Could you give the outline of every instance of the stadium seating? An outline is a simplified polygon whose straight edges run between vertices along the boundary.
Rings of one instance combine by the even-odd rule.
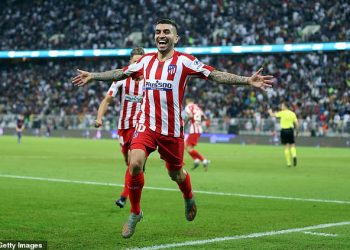
[[[153,46],[152,24],[160,17],[166,16],[175,20],[179,23],[181,36],[180,43],[185,46],[268,44],[283,43],[345,41],[350,41],[350,24],[349,19],[350,5],[349,1],[332,1],[302,0],[280,1],[276,0],[266,1],[207,1],[203,0],[189,1],[182,0],[174,1],[169,4],[163,0],[154,1],[146,0],[140,0],[78,1],[63,0],[59,1],[50,0],[44,1],[26,1],[8,0],[0,2],[0,26],[1,34],[0,50],[70,49],[114,48],[133,47],[135,40],[128,39],[135,32],[141,33],[141,38],[136,39],[138,45],[149,47]]]
[[[153,47],[153,24],[156,19],[166,13],[180,24],[181,45],[192,46],[209,45],[266,44],[304,42],[350,41],[350,25],[347,15],[350,11],[350,3],[346,1],[286,1],[282,3],[274,0],[257,4],[251,1],[217,1],[213,4],[207,1],[174,1],[171,5],[161,1],[138,0],[126,1],[109,0],[102,4],[98,1],[23,1],[9,0],[0,2],[0,28],[2,35],[0,50],[65,49],[120,48],[141,45],[145,47]],[[267,108],[276,108],[280,101],[287,100],[291,103],[300,118],[325,122],[329,126],[338,127],[337,123],[347,122],[349,115],[350,57],[349,52],[331,53],[320,53],[315,52],[303,54],[251,54],[236,56],[205,56],[199,57],[202,61],[222,70],[242,75],[249,75],[263,65],[265,73],[272,74],[277,78],[273,90],[264,93],[245,87],[234,88],[226,86],[214,85],[202,80],[194,80],[189,83],[186,96],[194,97],[212,118],[229,119],[233,117],[240,118],[267,118]],[[102,71],[127,65],[127,58],[115,58],[91,59],[13,60],[0,60],[0,73],[3,80],[0,85],[0,114],[49,114],[63,116],[68,115],[95,114],[109,84],[94,83],[90,88],[77,89],[70,83],[70,79],[75,73],[74,69],[80,68],[92,71]],[[118,105],[109,108],[118,112]]]
[[[245,87],[233,87],[214,84],[203,80],[193,80],[189,83],[186,96],[194,98],[206,111],[213,118],[233,117],[242,118],[253,118],[258,115],[266,119],[268,107],[277,108],[279,101],[288,100],[293,106],[298,116],[304,119],[324,120],[330,122],[341,120],[350,109],[349,95],[350,57],[349,52],[338,53],[279,54],[261,55],[223,56],[202,57],[202,61],[214,66],[218,69],[242,75],[250,75],[262,65],[265,69],[265,73],[272,74],[277,78],[274,88],[266,93]],[[13,113],[35,113],[61,115],[96,114],[98,106],[110,84],[108,83],[93,83],[90,88],[77,88],[70,83],[70,79],[75,73],[74,69],[79,68],[94,71],[102,71],[120,67],[128,63],[125,59],[84,60],[80,59],[70,60],[57,60],[48,62],[42,60],[37,61],[14,63],[9,68],[7,64],[0,64],[1,74],[3,80],[0,86],[0,114]],[[118,112],[118,105],[109,108]]]

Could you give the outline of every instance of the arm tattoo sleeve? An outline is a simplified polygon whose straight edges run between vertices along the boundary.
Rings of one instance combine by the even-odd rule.
[[[214,81],[220,84],[239,85],[249,85],[248,81],[249,77],[240,76],[233,74],[216,70],[215,70],[211,72],[209,76],[209,79]]]
[[[117,81],[122,80],[127,78],[128,76],[124,74],[122,69],[116,69],[118,70],[114,70],[98,73],[92,73],[92,78],[93,80],[104,81],[113,81],[111,80]]]

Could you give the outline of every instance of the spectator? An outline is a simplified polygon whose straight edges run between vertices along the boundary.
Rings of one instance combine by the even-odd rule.
[[[349,52],[336,53],[287,54],[253,55],[231,56],[227,63],[218,56],[206,57],[207,62],[217,68],[244,75],[252,74],[247,69],[253,65],[263,65],[266,69],[267,73],[272,74],[277,78],[278,84],[265,95],[259,92],[239,87],[235,88],[219,85],[209,90],[206,81],[198,80],[191,82],[188,87],[187,96],[201,100],[199,105],[212,112],[211,118],[225,117],[250,118],[255,116],[257,120],[267,117],[266,111],[269,105],[273,108],[281,101],[287,99],[291,104],[299,117],[311,119],[314,114],[318,119],[327,122],[335,120],[339,122],[338,115],[342,119],[347,117],[350,107],[349,99],[350,91],[346,82],[350,73],[350,57]],[[8,64],[0,63],[0,74],[3,80],[0,86],[1,95],[0,100],[0,114],[12,113],[48,114],[63,116],[89,113],[95,115],[97,111],[98,105],[106,90],[103,85],[96,84],[87,89],[74,90],[69,81],[71,77],[71,68],[77,65],[82,68],[86,68],[92,71],[101,71],[120,67],[127,64],[126,60],[116,59],[106,59],[99,61],[94,61],[77,59],[73,60],[31,61],[13,63],[9,68]],[[119,114],[118,105],[109,107],[114,109]],[[50,70],[50,75],[46,74]]]
[[[146,47],[153,46],[153,39],[151,26],[144,23],[151,23],[166,13],[170,13],[169,18],[173,19],[182,24],[181,29],[186,36],[180,40],[180,45],[193,46],[247,45],[262,44],[309,42],[327,42],[350,41],[350,24],[349,20],[350,2],[345,0],[333,1],[314,0],[266,1],[213,1],[197,0],[191,1],[181,0],[173,1],[167,5],[165,0],[152,1],[146,0],[110,0],[102,2],[89,0],[81,1],[71,1],[67,0],[57,1],[52,0],[42,1],[26,0],[28,1],[8,0],[0,2],[0,28],[2,36],[0,44],[0,50],[74,49],[96,49],[132,47],[136,45]],[[134,44],[132,39],[125,39],[134,32],[140,34],[141,43]],[[214,32],[209,38],[205,36]]]

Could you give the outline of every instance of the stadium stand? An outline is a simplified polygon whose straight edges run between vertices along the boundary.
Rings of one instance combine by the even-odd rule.
[[[71,49],[129,48],[135,45],[153,48],[153,22],[165,13],[179,23],[182,36],[180,43],[184,46],[271,44],[309,42],[350,41],[350,3],[346,1],[317,1],[295,0],[282,2],[274,0],[266,2],[248,1],[175,1],[170,5],[160,0],[106,1],[102,4],[98,1],[28,1],[9,0],[0,2],[0,28],[2,35],[0,50]],[[190,82],[187,93],[188,97],[196,97],[196,101],[204,108],[211,118],[229,119],[233,118],[267,118],[267,107],[275,108],[281,100],[289,100],[299,117],[306,120],[320,121],[335,129],[341,125],[349,123],[350,101],[350,60],[349,51],[336,53],[319,52],[292,54],[257,54],[213,56],[199,56],[201,60],[220,69],[243,75],[249,75],[260,66],[264,67],[266,73],[273,74],[276,78],[275,88],[265,94],[254,90],[240,87],[236,88],[214,85],[202,80],[195,80]],[[0,87],[0,114],[36,114],[64,116],[69,115],[96,114],[97,108],[109,85],[96,83],[89,88],[76,89],[70,82],[76,68],[80,68],[92,71],[103,71],[127,65],[127,58],[102,58],[32,60],[25,59],[9,59],[0,61],[0,73],[2,80]],[[109,108],[118,112],[118,104]]]
[[[278,103],[283,100],[289,101],[293,106],[298,116],[303,119],[309,119],[324,120],[330,123],[341,120],[350,110],[349,98],[350,94],[350,57],[349,52],[337,53],[280,54],[260,55],[222,56],[201,57],[202,61],[223,70],[243,75],[249,75],[259,67],[263,66],[268,74],[273,74],[276,78],[276,83],[273,89],[265,93],[243,87],[234,87],[212,84],[202,80],[194,80],[189,83],[187,90],[187,96],[192,97],[214,118],[234,117],[241,118],[268,117],[267,111],[268,107],[277,108]],[[96,114],[99,103],[102,99],[109,84],[94,83],[90,88],[76,88],[69,82],[76,68],[82,68],[93,71],[102,71],[120,67],[128,63],[120,59],[88,60],[77,59],[73,60],[57,60],[48,62],[37,60],[26,62],[17,62],[8,67],[8,64],[0,64],[1,74],[3,81],[0,86],[0,114],[13,113],[27,113],[53,115],[61,115]],[[118,105],[109,107],[118,112]]]
[[[302,0],[281,1],[277,0],[265,1],[226,1],[222,0],[212,1],[199,0],[191,1],[179,0],[167,5],[165,0],[110,0],[101,2],[91,0],[77,1],[61,0],[33,1],[7,0],[0,2],[0,28],[2,35],[0,50],[72,49],[122,48],[137,45],[145,47],[153,47],[152,25],[156,19],[165,15],[177,21],[180,25],[180,29],[183,36],[179,43],[187,46],[273,44],[305,42],[311,42],[350,41],[350,22],[346,21],[350,19],[350,1]]]

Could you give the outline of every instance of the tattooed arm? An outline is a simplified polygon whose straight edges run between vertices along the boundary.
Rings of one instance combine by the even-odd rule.
[[[233,74],[216,70],[215,70],[211,72],[209,76],[209,79],[214,81],[220,84],[239,85],[251,85],[247,82],[249,81],[249,77],[240,76]]]
[[[119,81],[127,78],[128,76],[124,73],[122,69],[115,69],[117,70],[113,70],[99,73],[93,73],[85,71],[79,70],[78,69],[79,74],[72,79],[72,83],[78,86],[83,86],[93,80],[104,81]]]
[[[220,84],[238,85],[240,86],[244,85],[245,86],[253,86],[259,88],[263,90],[266,90],[266,88],[270,87],[273,82],[271,79],[274,77],[269,75],[265,76],[261,75],[263,68],[261,68],[250,77],[240,76],[233,74],[216,70],[212,71],[209,76],[208,79],[212,80]]]
[[[98,73],[91,73],[91,76],[92,80],[105,81],[119,81],[124,79],[128,77],[128,76],[124,74],[122,69],[116,69],[118,70],[114,70]]]

